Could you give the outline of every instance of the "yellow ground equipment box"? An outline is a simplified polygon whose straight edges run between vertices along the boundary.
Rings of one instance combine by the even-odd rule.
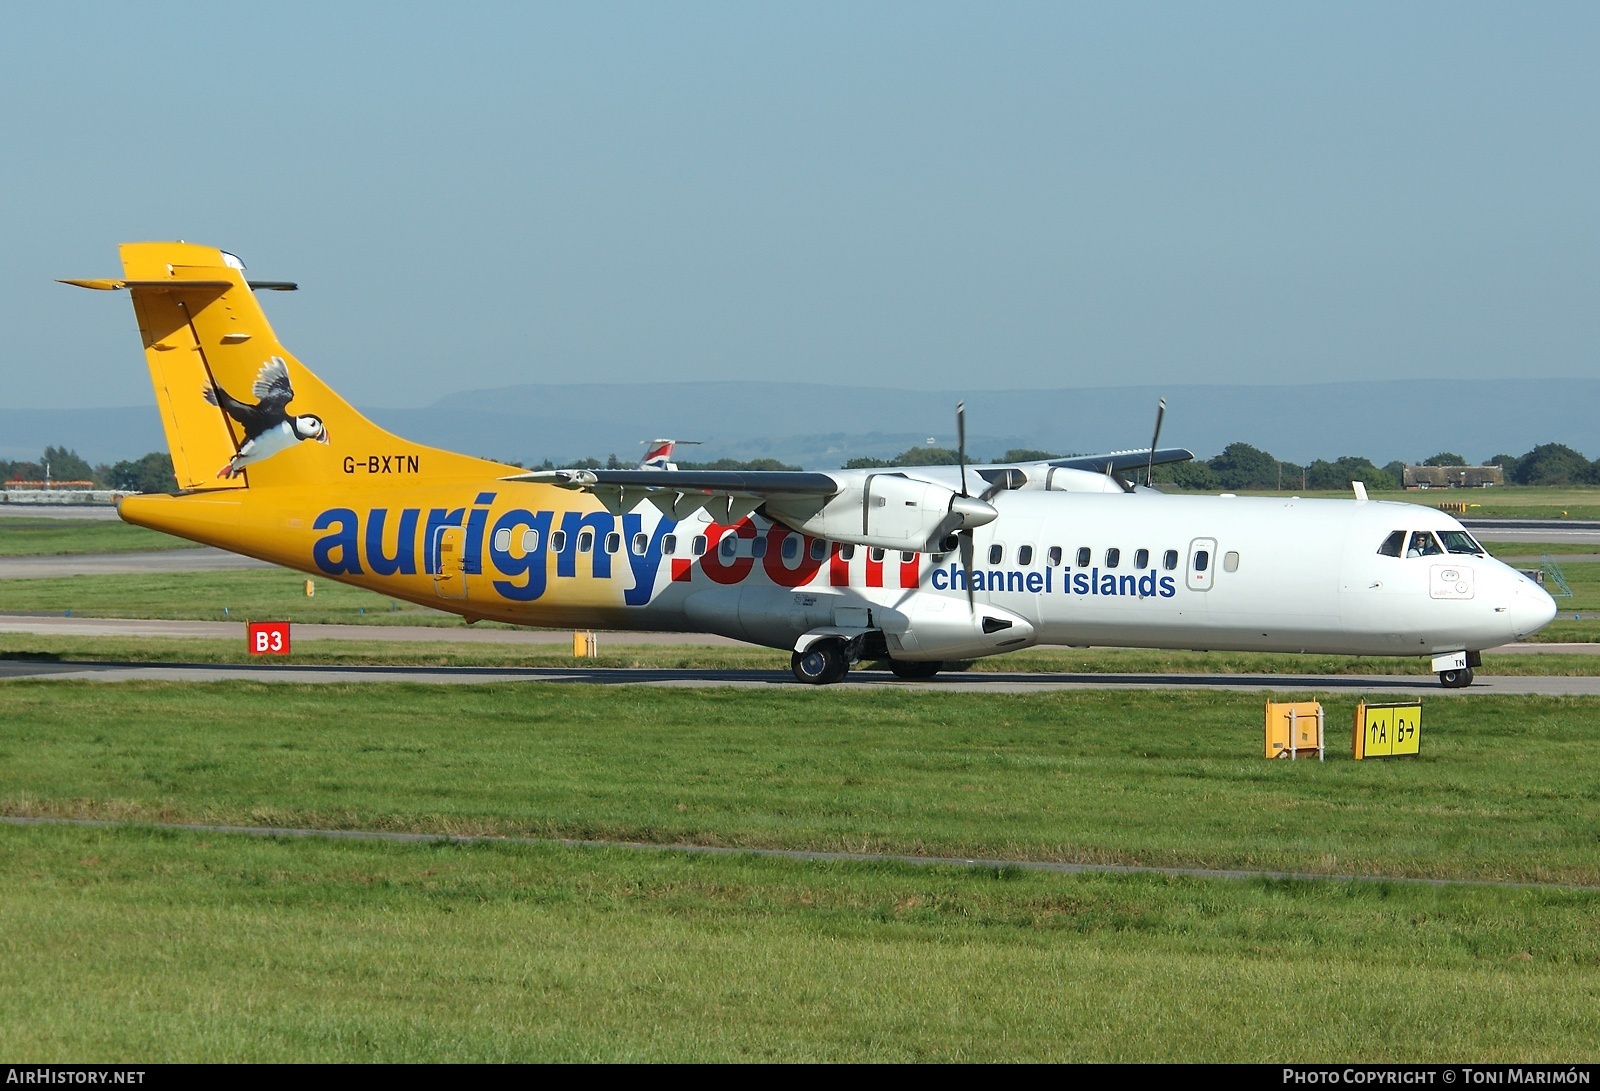
[[[1270,759],[1281,758],[1296,760],[1299,753],[1315,754],[1320,761],[1324,759],[1324,712],[1319,702],[1280,703],[1268,702],[1266,706],[1265,725],[1265,756]]]
[[[1421,702],[1398,704],[1359,704],[1355,710],[1353,733],[1353,751],[1355,759],[1398,756],[1415,756],[1419,753],[1421,718]]]
[[[573,635],[573,654],[575,658],[597,657],[597,637],[592,631],[575,631]]]

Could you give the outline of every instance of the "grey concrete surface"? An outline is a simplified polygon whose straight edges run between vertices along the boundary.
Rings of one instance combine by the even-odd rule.
[[[144,638],[151,637],[246,640],[245,623],[233,622],[12,615],[0,615],[0,632],[59,636]],[[469,643],[473,644],[567,645],[572,640],[572,630],[507,629],[457,626],[296,624],[291,628],[291,641],[321,640]],[[601,631],[597,633],[598,645],[647,644],[716,646],[749,646],[742,642],[711,634]]]
[[[156,551],[117,553],[0,557],[0,579],[16,579],[103,575],[117,573],[161,574],[188,572],[252,569],[273,569],[290,571],[262,561],[210,547],[195,547]]]
[[[470,684],[535,682],[684,687],[802,688],[787,671],[554,668],[348,666],[133,664],[0,660],[0,680],[23,679],[111,682],[134,681],[203,682],[238,680],[259,682],[342,683],[399,682],[437,684]],[[851,690],[896,688],[948,693],[1022,693],[1106,689],[1231,691],[1236,692],[1390,694],[1409,696],[1554,695],[1600,695],[1600,677],[1499,677],[1480,675],[1470,689],[1444,690],[1432,676],[1199,675],[1187,674],[1041,674],[953,673],[927,681],[903,682],[886,672],[858,671],[836,687]]]
[[[33,518],[115,520],[119,518],[115,507],[103,505],[77,505],[0,503],[0,518],[11,516]]]
[[[1600,545],[1600,521],[1519,519],[1461,519],[1462,524],[1476,537],[1482,541],[1494,543],[1519,542],[1541,542],[1591,544]]]
[[[131,619],[0,614],[0,633],[88,637],[246,639],[244,622]],[[566,645],[571,639],[571,630],[508,629],[457,626],[353,625],[298,623],[292,627],[292,640],[327,640],[550,645]],[[752,646],[743,642],[712,634],[623,631],[597,631],[600,646],[638,644],[720,646]],[[1528,642],[1487,649],[1494,654],[1600,654],[1600,643],[1540,643]]]

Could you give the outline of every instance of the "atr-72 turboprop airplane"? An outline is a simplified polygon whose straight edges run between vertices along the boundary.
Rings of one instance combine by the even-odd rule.
[[[1480,650],[1530,635],[1554,618],[1554,601],[1532,581],[1490,557],[1454,518],[1416,505],[1366,501],[1164,495],[1132,484],[1123,473],[1192,457],[1186,450],[1158,450],[975,468],[959,466],[808,473],[634,469],[531,472],[402,440],[365,419],[279,344],[254,293],[294,285],[248,280],[240,260],[215,248],[163,241],[122,246],[123,278],[67,282],[100,290],[127,289],[134,306],[180,490],[176,495],[130,495],[119,506],[123,520],[464,616],[538,626],[710,632],[790,651],[797,679],[818,684],[838,681],[857,662],[886,660],[900,677],[930,677],[945,663],[1045,644],[1427,656],[1445,686],[1469,685]]]

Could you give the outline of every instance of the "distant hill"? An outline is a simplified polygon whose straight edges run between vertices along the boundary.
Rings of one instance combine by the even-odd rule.
[[[960,399],[968,404],[969,448],[977,458],[991,458],[1012,447],[1070,453],[1147,445],[1158,395],[1168,402],[1163,441],[1209,455],[1238,439],[1297,463],[1355,453],[1378,462],[1419,459],[1447,449],[1477,461],[1498,452],[1521,453],[1540,443],[1558,441],[1600,458],[1600,380],[1506,380],[1405,380],[1260,387],[1207,385],[1031,390],[932,391],[913,389],[825,387],[800,383],[531,384],[451,394],[426,409],[363,408],[381,425],[417,441],[491,457],[529,462],[614,454],[631,461],[641,450],[640,441],[662,435],[706,441],[689,456],[695,460],[769,457],[815,469],[831,469],[856,456],[890,456],[932,437],[939,446],[954,446],[954,405]],[[0,410],[0,458],[34,457],[47,444],[67,445],[94,462],[131,458],[163,445],[154,405],[127,409]]]

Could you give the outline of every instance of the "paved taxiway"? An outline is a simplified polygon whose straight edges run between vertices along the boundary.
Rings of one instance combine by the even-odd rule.
[[[243,643],[247,634],[244,622],[101,618],[52,615],[0,615],[0,633],[85,637],[229,639]],[[567,645],[572,641],[572,630],[554,630],[382,624],[354,625],[295,623],[291,632],[294,640],[390,641],[403,643],[436,642],[467,644]],[[645,644],[749,647],[747,643],[715,635],[697,633],[600,631],[601,648],[610,645]]]
[[[191,682],[238,681],[337,684],[392,682],[439,684],[475,684],[533,682],[697,688],[729,686],[748,688],[802,688],[787,671],[643,669],[365,666],[219,665],[104,663],[75,663],[0,660],[0,680],[24,679],[109,682],[140,681]],[[885,672],[859,671],[837,686],[846,689],[898,688],[953,693],[1028,693],[1090,689],[1183,690],[1377,693],[1415,696],[1536,695],[1566,696],[1600,695],[1600,677],[1480,677],[1468,690],[1444,690],[1432,676],[1377,676],[1142,674],[951,673],[930,681],[904,682]]]
[[[50,615],[0,614],[0,633],[82,637],[226,639],[243,642],[247,633],[243,622],[105,618]],[[355,625],[296,623],[293,628],[294,640],[336,640],[411,643],[427,642],[514,645],[566,645],[571,639],[571,630],[554,630],[381,624]],[[712,634],[668,632],[598,631],[602,647],[618,645],[688,645],[722,647],[752,647],[748,643]],[[1528,643],[1506,645],[1489,650],[1496,654],[1600,654],[1600,643]]]
[[[1600,545],[1600,521],[1589,520],[1507,519],[1469,519],[1460,521],[1473,535],[1483,541],[1495,543],[1518,542],[1537,542],[1591,544]]]
[[[266,562],[210,547],[197,547],[143,552],[0,557],[0,579],[19,579],[101,575],[121,573],[166,574],[209,571],[279,568]]]

